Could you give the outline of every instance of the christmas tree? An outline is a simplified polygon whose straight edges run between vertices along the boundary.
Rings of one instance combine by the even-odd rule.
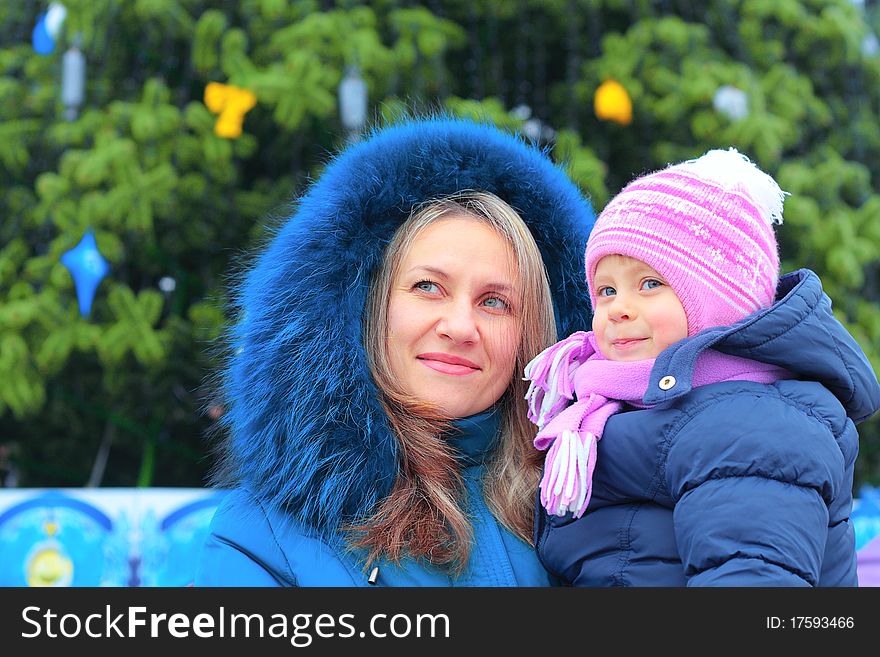
[[[0,462],[15,464],[19,485],[201,485],[210,464],[208,438],[222,409],[213,379],[222,361],[229,281],[246,266],[331,154],[372,127],[408,114],[440,111],[487,120],[542,145],[582,188],[598,211],[632,177],[714,148],[734,146],[775,177],[790,194],[780,235],[784,271],[807,266],[819,273],[836,311],[880,372],[880,195],[880,47],[877,3],[846,0],[676,0],[356,1],[267,0],[215,3],[198,0],[68,0],[0,5],[0,381]],[[861,425],[862,442],[856,482],[880,484],[880,420]]]

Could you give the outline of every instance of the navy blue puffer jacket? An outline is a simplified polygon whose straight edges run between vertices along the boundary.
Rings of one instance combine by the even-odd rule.
[[[574,586],[856,586],[854,534],[850,521],[854,465],[858,451],[857,423],[869,417],[880,407],[880,385],[861,348],[832,314],[831,303],[814,273],[802,269],[781,279],[776,304],[732,326],[710,329],[668,348],[657,358],[644,402],[656,406],[619,413],[608,420],[600,443],[588,512],[581,518],[548,516],[539,505],[536,535],[538,553],[547,570]],[[690,388],[696,356],[708,348],[786,368],[797,378],[766,385],[741,380]],[[665,375],[675,376],[676,384],[665,392],[657,384]]]

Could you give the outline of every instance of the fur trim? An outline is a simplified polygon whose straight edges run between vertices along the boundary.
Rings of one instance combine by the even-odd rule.
[[[224,419],[231,434],[224,457],[228,482],[246,486],[268,509],[285,509],[295,521],[328,538],[344,523],[364,517],[390,492],[396,475],[396,442],[390,432],[369,371],[362,342],[361,323],[370,277],[394,231],[409,215],[414,204],[469,188],[493,192],[518,210],[534,234],[548,269],[560,336],[590,327],[589,296],[583,274],[582,253],[596,216],[572,182],[538,150],[490,126],[444,118],[409,122],[372,133],[369,139],[349,147],[331,162],[238,286],[236,300],[242,321],[231,329],[232,355],[222,378],[229,410]]]

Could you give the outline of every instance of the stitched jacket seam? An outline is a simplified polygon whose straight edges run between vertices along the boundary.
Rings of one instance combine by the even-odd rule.
[[[287,555],[278,539],[274,526],[270,521],[269,517],[261,501],[255,497],[254,499],[264,517],[265,520],[274,544],[282,557],[291,581],[293,582],[293,586],[299,586],[297,578],[288,559]]]
[[[239,545],[221,536],[215,535],[212,537],[218,542],[230,548],[247,557],[253,561],[259,564],[268,572],[272,574],[272,571],[265,562],[256,557],[252,552],[245,550]],[[290,586],[299,587],[296,577],[290,573]],[[278,578],[273,575],[271,576],[278,582]]]
[[[845,456],[840,444],[840,438],[846,433],[846,424],[840,432],[835,431],[830,420],[816,410],[814,406],[801,403],[784,394],[777,388],[771,385],[766,385],[765,390],[754,393],[759,397],[777,400],[797,410],[818,422],[831,434],[841,455]],[[705,408],[723,399],[736,397],[742,394],[741,390],[736,391],[720,392],[705,400],[695,407],[681,411],[683,417],[675,421],[667,433],[671,435],[664,443],[661,453],[665,479],[665,465],[672,442],[689,422],[697,418]]]

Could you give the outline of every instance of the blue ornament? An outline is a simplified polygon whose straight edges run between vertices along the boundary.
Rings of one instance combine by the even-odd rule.
[[[47,28],[46,21],[46,15],[42,14],[39,18],[32,32],[32,41],[34,49],[38,54],[45,55],[49,55],[54,51],[55,43]]]
[[[109,272],[110,268],[107,262],[99,251],[92,231],[88,230],[76,247],[64,253],[61,257],[61,262],[71,273],[75,284],[80,313],[84,318],[90,314],[91,306],[96,291],[101,281]]]
[[[65,20],[67,11],[64,5],[58,2],[52,2],[49,7],[46,13],[40,15],[32,33],[32,40],[34,49],[38,54],[45,55],[51,54],[55,48],[55,43],[61,31],[62,26]]]

